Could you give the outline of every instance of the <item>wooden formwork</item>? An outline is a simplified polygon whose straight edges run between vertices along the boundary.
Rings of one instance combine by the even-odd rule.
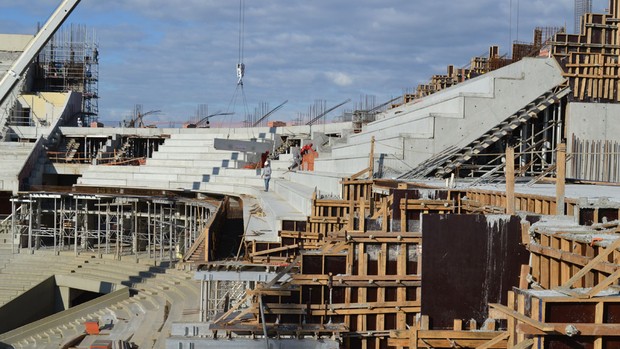
[[[477,213],[504,213],[506,205],[506,192],[483,190],[466,190],[461,193],[467,198],[466,200],[460,199],[462,213],[468,212]],[[535,214],[546,215],[556,215],[556,201],[555,197],[530,194],[523,194],[515,193],[515,206],[516,210]],[[565,211],[567,216],[574,216],[578,210],[577,205],[577,200],[571,199],[565,199]]]
[[[586,299],[575,298],[556,291],[544,290],[540,291],[515,289],[509,292],[508,306],[497,304],[491,304],[493,317],[507,321],[508,347],[516,348],[519,343],[529,343],[528,348],[539,349],[570,348],[612,349],[620,347],[620,298],[616,295],[612,297],[603,296]]]
[[[614,296],[601,300],[592,294],[618,282],[620,253],[616,246],[577,238],[573,235],[530,228],[530,223],[523,223],[517,237],[531,254],[531,264],[522,266],[519,285],[508,294],[508,304],[491,304],[488,321],[481,323],[474,320],[455,319],[453,328],[435,328],[422,311],[422,226],[415,221],[430,214],[425,222],[447,214],[505,214],[506,193],[480,190],[448,190],[418,187],[414,185],[380,180],[343,180],[343,200],[313,198],[312,215],[304,222],[286,222],[287,229],[279,232],[281,242],[275,243],[249,242],[246,254],[247,261],[280,266],[282,275],[290,272],[290,280],[274,289],[271,285],[259,286],[247,295],[248,308],[230,312],[214,322],[212,330],[230,333],[262,335],[261,302],[269,335],[315,336],[336,336],[342,338],[344,348],[523,348],[554,349],[553,340],[566,340],[566,333],[558,333],[557,324],[535,319],[529,309],[534,298],[525,296],[534,287],[561,294],[559,298],[541,300],[551,308],[562,302],[580,304],[578,300],[585,299],[607,313],[620,302]],[[601,206],[580,207],[575,200],[565,200],[567,213],[585,224],[591,225],[594,233],[616,228],[617,224],[607,219],[618,219],[618,208]],[[534,216],[555,214],[555,197],[515,194],[516,209]],[[596,336],[587,335],[586,342],[593,338],[593,349],[613,349],[616,338],[606,333]],[[597,324],[602,324],[605,331],[616,329],[602,320],[577,326],[577,330],[594,331]],[[588,292],[580,293],[580,288],[589,288]],[[602,317],[596,310],[595,319]]]
[[[530,237],[523,237],[531,253],[531,271],[532,281],[538,287],[545,289],[560,288],[566,292],[573,293],[570,288],[594,288],[593,293],[599,289],[616,283],[620,266],[620,235],[613,230],[605,232],[585,228],[580,231],[571,230],[565,231],[560,229],[553,231],[530,229],[529,233]]]
[[[449,213],[454,211],[454,202],[450,199],[421,199],[414,195],[395,195],[389,191],[373,192],[374,180],[344,179],[343,184],[343,200],[313,198],[313,208],[303,231],[279,231],[280,243],[247,242],[247,259],[253,263],[287,264],[299,257],[298,273],[294,273],[285,295],[268,295],[263,298],[271,312],[266,314],[268,323],[288,323],[321,326],[328,324],[342,324],[350,335],[342,335],[348,347],[373,348],[386,347],[391,331],[407,331],[407,324],[413,324],[420,313],[421,281],[421,240],[420,225],[406,223],[425,213]],[[394,209],[403,220],[394,227],[390,224]],[[247,314],[258,320],[258,313],[254,310]],[[407,190],[406,185],[399,190]]]
[[[556,33],[552,47],[552,53],[564,69],[565,75],[570,81],[574,98],[579,101],[602,100],[611,102],[620,100],[620,84],[618,59],[620,55],[618,29],[618,10],[619,5],[617,0],[609,0],[609,6],[610,12],[606,14],[599,14],[587,13],[583,17],[579,34]]]

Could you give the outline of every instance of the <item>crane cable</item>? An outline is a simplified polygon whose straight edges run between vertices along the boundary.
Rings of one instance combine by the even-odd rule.
[[[240,0],[239,19],[239,36],[238,41],[239,39],[238,48],[238,62],[239,64],[243,64],[244,44],[244,34],[245,6],[245,2],[244,0]]]
[[[239,0],[239,24],[238,47],[237,77],[238,78],[234,93],[228,105],[227,111],[230,111],[231,105],[234,111],[236,104],[239,91],[241,91],[241,94],[245,117],[249,117],[249,110],[245,93],[243,86],[243,79],[245,71],[244,56],[244,43],[245,21],[245,0]],[[229,124],[228,138],[230,134],[230,129],[232,126],[232,117]]]

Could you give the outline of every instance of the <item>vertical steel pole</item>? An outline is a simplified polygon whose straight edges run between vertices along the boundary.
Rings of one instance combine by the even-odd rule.
[[[78,224],[77,220],[78,214],[78,200],[76,197],[75,201],[74,214],[74,254],[77,258],[78,254]]]
[[[54,255],[58,255],[59,254],[57,250],[57,204],[57,198],[54,198],[54,217],[53,221],[54,229],[53,227],[54,241]]]
[[[28,249],[30,254],[31,254],[35,253],[32,247],[32,222],[34,218],[32,213],[33,209],[32,200],[30,199],[28,203],[29,211],[28,215],[29,215],[28,237]]]
[[[151,211],[151,202],[147,200],[147,237],[148,241],[147,242],[148,257],[150,260],[151,256],[151,215],[150,217]]]
[[[13,198],[11,201],[12,208],[11,223],[11,233],[12,239],[11,244],[12,250],[12,254],[15,254],[16,252],[15,239],[16,231],[15,222],[16,222],[15,217],[16,213],[17,215],[15,202],[16,198]]]

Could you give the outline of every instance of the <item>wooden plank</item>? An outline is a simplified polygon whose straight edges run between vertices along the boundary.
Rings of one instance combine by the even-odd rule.
[[[605,250],[601,252],[595,257],[585,266],[577,273],[570,278],[566,283],[561,286],[567,289],[571,287],[576,281],[582,278],[589,273],[592,269],[596,267],[597,264],[607,259],[610,253],[611,253],[619,247],[620,247],[620,238],[618,238],[608,246]]]
[[[597,324],[601,324],[604,322],[605,314],[605,304],[604,302],[600,302],[596,304],[595,311],[595,323]],[[599,337],[595,339],[595,340],[593,349],[603,349],[603,337]]]
[[[606,278],[598,283],[598,284],[589,291],[586,293],[586,297],[589,298],[596,296],[597,294],[605,289],[617,281],[620,277],[620,268],[616,270],[616,271]]]
[[[509,334],[510,333],[506,332],[501,334],[489,341],[475,348],[478,349],[489,349],[503,341],[505,341],[509,336]]]
[[[499,311],[519,321],[529,325],[532,327],[544,332],[550,332],[554,330],[554,327],[548,324],[537,321],[526,316],[503,305],[495,303],[490,303],[489,306],[494,309]]]
[[[531,338],[523,341],[512,347],[510,348],[513,349],[531,349],[534,344],[534,339],[532,339]]]
[[[299,244],[292,244],[294,245],[289,245],[283,246],[276,248],[269,249],[251,253],[250,256],[252,257],[265,255],[269,254],[274,253],[291,250],[291,249],[295,249],[299,248]]]
[[[523,289],[527,289],[529,284],[527,276],[530,274],[530,266],[528,265],[521,265],[521,268],[519,280],[519,288]]]
[[[505,168],[506,186],[506,214],[512,215],[515,214],[515,178],[514,155],[514,148],[511,146],[506,146],[506,164]]]
[[[579,336],[616,336],[620,331],[620,324],[607,324],[585,323],[545,323],[545,329],[538,328],[528,323],[522,323],[518,325],[518,330],[525,335],[534,335],[539,336],[551,334],[566,334],[566,328],[570,325],[574,326],[579,332]]]

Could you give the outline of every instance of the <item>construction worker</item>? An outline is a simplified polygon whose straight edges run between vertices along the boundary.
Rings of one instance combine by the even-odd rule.
[[[301,164],[305,166],[302,166],[302,170],[308,170],[307,165],[304,164],[304,159],[305,155],[314,150],[312,148],[313,144],[311,143],[304,145],[301,149],[300,156],[301,154]]]
[[[259,163],[259,168],[262,168],[264,163],[268,160],[269,154],[270,154],[268,150],[264,153],[261,153],[261,158]]]
[[[295,169],[300,167],[301,163],[301,158],[300,149],[297,147],[292,147],[291,149],[291,153],[293,156],[293,163],[288,168],[289,171],[291,171]]]
[[[301,148],[301,155],[302,157],[308,153],[308,152],[312,150],[313,145],[314,144],[310,143],[305,145]]]
[[[271,176],[272,171],[270,166],[270,162],[268,159],[264,164],[264,166],[262,170],[261,178],[265,179],[264,180],[265,186],[265,192],[268,192],[269,188],[269,184]]]

